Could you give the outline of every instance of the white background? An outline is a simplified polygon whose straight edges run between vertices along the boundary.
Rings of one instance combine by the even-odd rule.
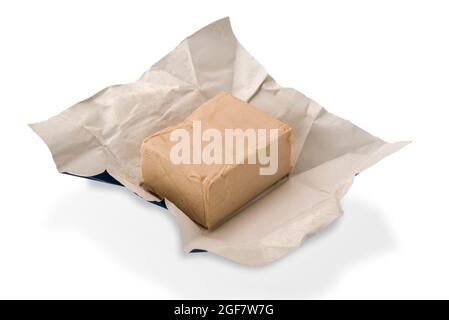
[[[81,1],[1,1],[0,8],[1,191],[0,196],[0,298],[449,298],[449,207],[448,203],[449,51],[449,8],[446,1],[290,1]],[[389,141],[412,140],[412,144],[358,176],[343,203],[345,215],[331,227],[307,241],[303,247],[277,262],[262,268],[246,268],[210,254],[184,254],[181,250],[179,233],[171,216],[162,209],[147,203],[121,188],[58,174],[46,145],[27,127],[27,123],[44,120],[109,85],[134,81],[148,68],[187,36],[203,26],[228,15],[238,39],[266,68],[280,84],[298,89],[334,113]]]

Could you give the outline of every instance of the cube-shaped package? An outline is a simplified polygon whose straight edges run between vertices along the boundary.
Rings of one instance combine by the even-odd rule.
[[[210,229],[216,227],[234,214],[249,201],[275,183],[288,175],[291,169],[291,128],[286,124],[270,116],[261,110],[225,92],[222,92],[200,106],[182,122],[174,126],[166,128],[146,138],[141,146],[141,165],[142,175],[141,184],[145,189],[161,198],[168,199],[193,220],[204,227]]]

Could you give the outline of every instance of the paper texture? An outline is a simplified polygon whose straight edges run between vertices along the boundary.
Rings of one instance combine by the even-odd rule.
[[[46,121],[30,125],[49,147],[59,171],[82,176],[92,176],[107,171],[127,188],[147,200],[160,200],[139,187],[140,169],[140,147],[144,138],[163,128],[180,122],[201,104],[221,91],[227,91],[286,123],[292,128],[292,158],[297,159],[292,175],[287,181],[250,204],[237,215],[215,230],[209,231],[197,225],[167,200],[167,209],[174,215],[182,233],[182,244],[185,251],[189,252],[193,249],[204,249],[242,264],[251,265],[262,265],[278,259],[301,245],[306,238],[329,224],[342,214],[339,202],[349,188],[355,175],[404,146],[408,142],[388,143],[367,133],[349,122],[327,112],[318,104],[294,89],[281,87],[269,76],[265,70],[237,41],[232,31],[229,20],[225,18],[208,25],[183,41],[171,52],[154,65],[137,81],[133,83],[108,87],[91,97],[75,105]]]

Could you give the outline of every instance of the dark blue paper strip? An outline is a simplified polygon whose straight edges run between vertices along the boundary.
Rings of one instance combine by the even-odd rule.
[[[105,171],[99,174],[92,176],[82,176],[66,172],[61,173],[77,177],[84,178],[95,181],[102,182],[123,187],[123,185],[113,177],[105,170]],[[159,206],[165,209],[167,209],[164,199],[160,201],[148,201],[151,203]],[[198,253],[207,252],[207,250],[199,249],[193,249],[189,252],[192,253]]]

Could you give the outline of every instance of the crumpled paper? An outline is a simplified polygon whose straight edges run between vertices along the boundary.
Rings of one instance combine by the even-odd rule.
[[[296,161],[291,177],[287,180],[250,203],[237,215],[215,230],[209,231],[195,224],[172,203],[165,199],[167,209],[175,218],[180,228],[184,250],[203,249],[245,265],[262,265],[280,258],[300,246],[306,238],[328,225],[342,214],[339,202],[348,190],[355,175],[390,154],[402,148],[408,142],[388,143],[371,135],[349,122],[329,113],[317,103],[296,90],[279,86],[259,63],[239,44],[232,31],[229,19],[224,18],[205,27],[184,40],[171,52],[150,68],[136,82],[108,87],[89,98],[78,103],[46,121],[30,125],[49,147],[59,171],[86,177],[94,176],[105,171],[131,191],[150,201],[161,200],[139,187],[140,169],[140,146],[144,138],[163,128],[180,122],[202,103],[222,91],[227,91],[290,125],[293,130],[293,157]]]

